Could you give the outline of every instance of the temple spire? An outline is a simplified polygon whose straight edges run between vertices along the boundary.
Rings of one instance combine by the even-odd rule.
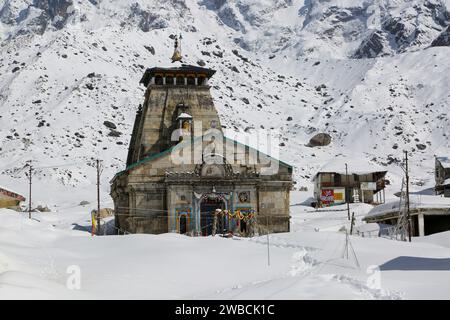
[[[172,63],[179,61],[180,62],[182,61],[181,46],[181,42],[182,36],[180,35],[179,39],[178,36],[175,36],[175,42],[174,51],[173,55],[171,59],[172,59]]]

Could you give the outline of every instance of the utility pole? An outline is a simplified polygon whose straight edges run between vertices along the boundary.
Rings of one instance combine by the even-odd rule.
[[[28,211],[29,215],[29,219],[31,219],[32,203],[31,198],[32,200],[32,165],[30,160],[29,167],[29,206]]]
[[[406,181],[406,205],[407,209],[408,229],[408,234],[409,242],[411,242],[412,227],[411,223],[410,208],[410,203],[409,184],[409,174],[408,155],[408,151],[405,151],[405,161]]]
[[[352,212],[351,223],[350,231],[350,235],[352,235],[353,231],[354,223],[355,223],[354,212]]]
[[[344,249],[342,257],[348,260],[349,243],[349,238],[347,230],[345,233],[345,242]]]
[[[100,235],[100,160],[98,159],[96,160],[97,174],[97,218],[97,235]]]
[[[348,167],[347,163],[345,164],[346,170],[346,185],[347,183],[345,190],[345,195],[347,204],[348,220],[350,220],[350,195],[348,193],[349,184]]]

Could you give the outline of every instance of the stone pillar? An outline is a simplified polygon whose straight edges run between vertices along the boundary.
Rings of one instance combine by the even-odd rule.
[[[174,198],[175,196],[176,198],[176,194],[173,190],[172,187],[168,187],[167,190],[167,194],[166,201],[168,216],[168,232],[171,233],[177,233],[177,215],[175,207],[173,204],[175,203]]]
[[[196,199],[194,207],[195,227],[195,235],[197,236],[201,236],[202,234],[201,226],[200,207],[200,201]]]
[[[184,79],[184,85],[187,86],[188,84],[188,80],[186,76]]]
[[[209,78],[206,77],[204,83],[204,84],[206,87],[209,83]]]
[[[150,84],[154,85],[155,83],[155,77],[152,77],[150,83]]]
[[[163,77],[163,85],[166,85],[166,77]]]
[[[195,77],[195,84],[197,87],[198,83],[198,79],[199,78]]]
[[[422,213],[421,212],[418,216],[418,222],[419,236],[425,236],[425,231],[424,214]]]
[[[169,228],[171,233],[177,233],[177,227],[178,219],[177,214],[175,209],[171,209],[169,214],[171,218],[170,224]]]
[[[174,219],[173,232],[178,233],[178,226],[180,215],[175,211],[174,210],[174,215],[173,217]]]

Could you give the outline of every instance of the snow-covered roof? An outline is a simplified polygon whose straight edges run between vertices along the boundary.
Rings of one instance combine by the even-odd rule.
[[[450,168],[450,158],[448,157],[437,157],[436,159],[439,161],[444,168]]]
[[[335,159],[327,163],[321,167],[313,178],[313,181],[319,173],[331,173],[346,174],[346,165],[347,163],[348,174],[356,174],[360,175],[373,173],[376,172],[387,172],[386,169],[376,164],[363,161],[359,161],[352,159],[343,158],[341,159]]]
[[[177,117],[177,121],[179,119],[192,119],[192,116],[186,113],[182,113]]]
[[[450,198],[448,198],[437,196],[415,195],[410,195],[410,210],[421,209],[448,209],[450,214]],[[395,213],[399,212],[400,199],[390,202],[374,207],[363,219],[378,217],[391,213]]]
[[[450,185],[450,178],[449,178],[445,180],[442,185],[447,186],[445,185]]]
[[[6,189],[0,187],[0,194],[8,197],[13,198],[20,201],[25,201],[25,197],[24,197],[21,195],[12,191],[10,191]]]

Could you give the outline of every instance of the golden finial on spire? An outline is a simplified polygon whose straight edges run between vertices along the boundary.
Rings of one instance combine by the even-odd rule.
[[[182,37],[181,34],[179,39],[178,36],[175,36],[175,45],[174,52],[172,58],[172,63],[179,61],[180,62],[182,61],[181,46],[181,41]],[[180,42],[179,40],[180,38]]]

